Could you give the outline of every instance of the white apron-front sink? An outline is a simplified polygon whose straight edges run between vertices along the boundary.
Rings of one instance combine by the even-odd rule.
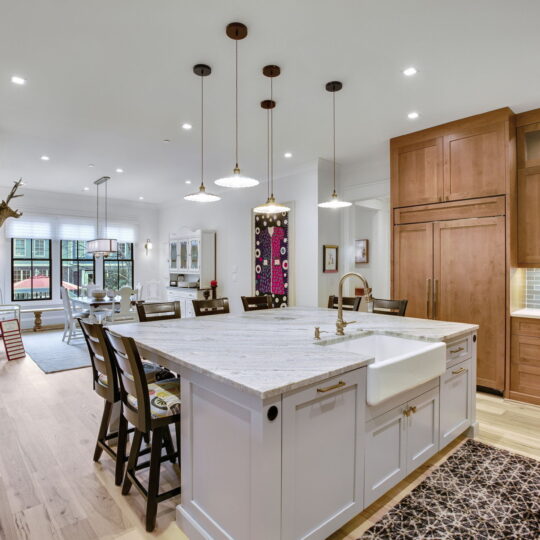
[[[367,367],[367,404],[376,405],[402,392],[420,385],[444,373],[446,366],[446,345],[442,342],[428,342],[384,335],[373,334],[326,345],[335,350],[364,354],[375,357],[375,362]]]

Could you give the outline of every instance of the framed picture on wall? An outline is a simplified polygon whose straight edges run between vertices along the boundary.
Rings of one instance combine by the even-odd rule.
[[[338,272],[338,245],[323,245],[323,273],[334,273]]]
[[[363,264],[369,262],[369,243],[368,239],[355,240],[355,264]]]

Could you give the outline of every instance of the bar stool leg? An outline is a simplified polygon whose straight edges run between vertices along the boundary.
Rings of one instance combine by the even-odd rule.
[[[139,430],[135,429],[134,435],[131,448],[127,466],[122,488],[122,495],[126,495],[129,493],[132,483],[132,482],[129,476],[134,475],[140,450],[142,439],[142,434]]]
[[[105,401],[104,409],[101,422],[100,428],[98,433],[98,437],[93,458],[95,462],[99,461],[103,450],[99,443],[105,443],[112,412],[112,405],[109,401]]]
[[[115,477],[115,485],[120,486],[122,483],[126,458],[126,448],[128,437],[128,430],[127,421],[121,413],[119,423],[118,440],[116,454]]]
[[[163,432],[163,442],[166,449],[167,454],[171,463],[175,464],[175,451],[174,447],[169,428],[168,426],[165,426]]]
[[[151,450],[149,478],[146,515],[146,532],[153,532],[156,523],[157,507],[158,503],[157,499],[159,491],[160,470],[161,464],[161,452],[164,435],[164,429],[168,430],[168,426],[164,427],[160,427],[153,430]]]

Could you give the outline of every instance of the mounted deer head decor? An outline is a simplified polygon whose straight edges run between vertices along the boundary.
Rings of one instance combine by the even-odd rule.
[[[22,178],[15,182],[14,181],[14,185],[6,199],[0,203],[0,228],[6,220],[11,217],[16,218],[20,218],[23,214],[17,210],[12,210],[8,205],[11,199],[18,197],[22,197],[22,194],[17,195],[15,194],[22,182]]]

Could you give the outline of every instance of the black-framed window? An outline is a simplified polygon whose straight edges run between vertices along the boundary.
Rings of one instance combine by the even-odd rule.
[[[51,239],[26,239],[12,238],[11,272],[11,297],[14,302],[38,300],[52,300],[52,293],[51,280],[52,272],[51,249]]]
[[[104,289],[107,290],[111,289],[117,291],[124,286],[134,287],[134,275],[133,243],[118,242],[118,251],[103,259],[103,273]]]
[[[95,283],[95,261],[93,255],[86,253],[86,241],[68,240],[61,240],[60,244],[61,268],[61,285],[66,288],[71,296],[82,296],[86,295],[88,284]]]

